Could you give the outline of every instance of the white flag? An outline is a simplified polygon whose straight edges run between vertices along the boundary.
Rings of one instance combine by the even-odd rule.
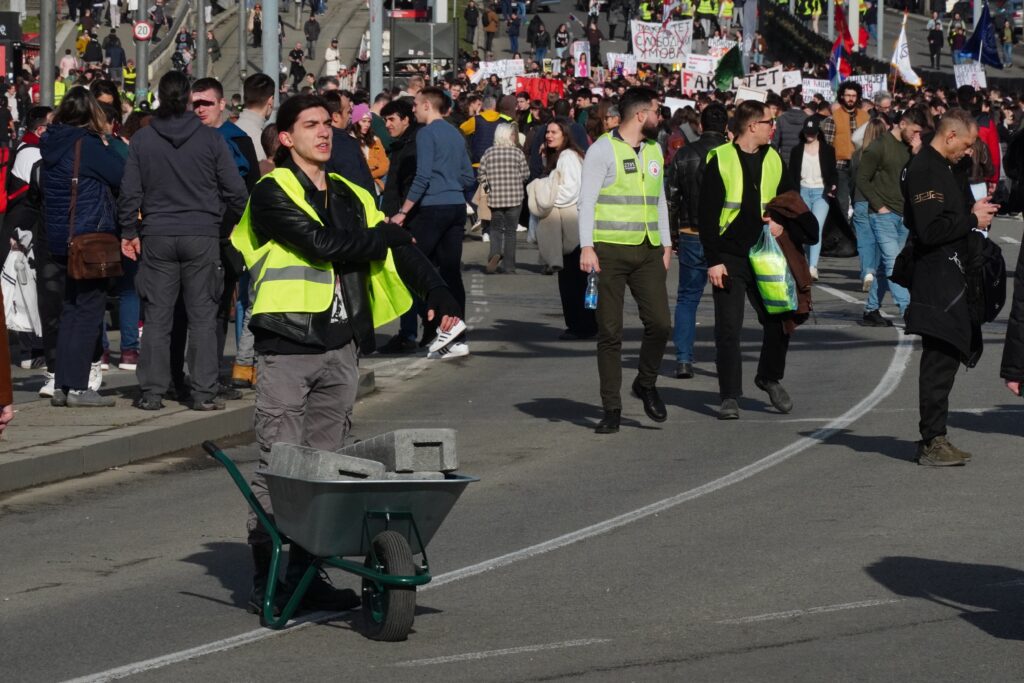
[[[910,63],[909,48],[905,32],[906,20],[906,15],[905,15],[899,36],[896,42],[891,62],[892,67],[896,69],[901,80],[912,86],[918,87],[922,85],[921,79],[914,71]]]

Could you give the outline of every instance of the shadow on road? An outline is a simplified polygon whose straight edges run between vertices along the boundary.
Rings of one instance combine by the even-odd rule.
[[[230,604],[243,609],[247,603],[252,581],[251,569],[252,561],[249,547],[246,543],[213,542],[204,544],[204,550],[183,558],[183,561],[201,566],[206,569],[207,574],[219,580],[223,588],[230,592]],[[218,602],[223,602],[209,596],[198,596]]]
[[[910,462],[916,462],[916,444],[891,436],[858,434],[848,429],[841,429],[827,439],[827,444],[837,446],[843,446],[859,453],[874,455],[883,455],[895,459]],[[813,436],[814,431],[801,432],[802,436],[809,437]]]
[[[913,557],[896,556],[883,558],[865,568],[867,574],[894,593],[905,597],[925,599],[959,612],[959,617],[993,637],[1008,640],[1024,640],[1024,609],[1019,600],[1010,600],[1007,591],[1019,591],[1024,585],[1024,571],[1004,566],[973,564]]]
[[[1001,433],[1013,436],[1018,436],[1022,433],[1021,421],[1024,416],[1024,407],[1019,401],[1016,405],[1005,404],[988,409],[981,413],[963,412],[951,412],[948,417],[949,426],[981,433]]]

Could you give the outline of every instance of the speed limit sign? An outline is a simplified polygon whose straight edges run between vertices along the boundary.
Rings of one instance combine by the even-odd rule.
[[[133,36],[136,41],[148,41],[151,39],[153,32],[153,24],[148,21],[139,21],[133,25]]]

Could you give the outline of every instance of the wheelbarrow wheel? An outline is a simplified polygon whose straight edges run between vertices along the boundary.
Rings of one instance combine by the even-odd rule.
[[[416,595],[414,586],[404,587],[388,586],[369,579],[362,579],[362,609],[368,637],[375,640],[392,642],[405,640],[412,627],[414,619]],[[385,574],[397,576],[414,576],[415,570],[412,553],[406,538],[395,531],[383,531],[372,540],[373,552],[366,557],[365,566]],[[375,564],[374,552],[378,560]]]

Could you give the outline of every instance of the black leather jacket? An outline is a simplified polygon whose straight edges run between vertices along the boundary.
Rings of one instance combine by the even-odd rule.
[[[702,134],[696,141],[681,148],[675,155],[667,170],[666,185],[666,196],[669,208],[670,226],[673,232],[683,229],[696,233],[699,222],[699,199],[707,156],[711,149],[727,143],[725,134],[709,131]]]
[[[375,350],[374,323],[368,299],[369,261],[385,259],[388,249],[382,231],[368,228],[364,208],[355,193],[344,183],[328,178],[327,207],[316,207],[315,187],[305,174],[289,161],[284,166],[293,170],[306,192],[306,197],[317,210],[325,225],[320,226],[289,198],[279,184],[271,180],[258,183],[250,198],[250,213],[253,230],[261,240],[274,240],[291,248],[308,259],[333,262],[337,273],[342,276],[342,291],[355,339],[361,352],[367,354]],[[330,306],[321,313],[261,313],[252,317],[250,326],[300,344],[324,348],[331,310]],[[429,260],[413,244],[394,248],[392,252],[399,275],[410,291],[425,300],[429,291],[446,285]]]

